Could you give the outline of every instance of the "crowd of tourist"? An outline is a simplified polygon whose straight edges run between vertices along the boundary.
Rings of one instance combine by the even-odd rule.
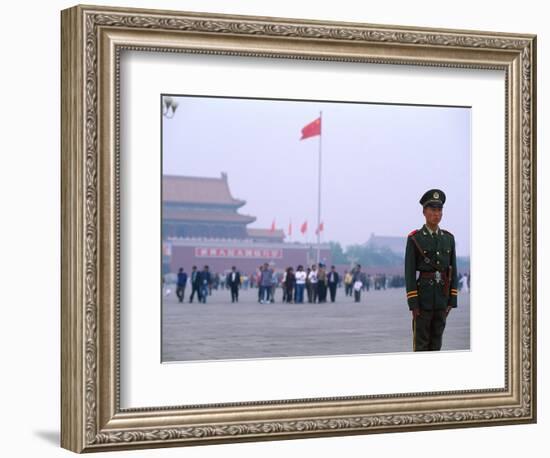
[[[239,302],[239,290],[253,288],[258,290],[257,300],[261,304],[273,303],[277,300],[286,303],[316,303],[335,302],[338,294],[342,294],[346,297],[352,297],[355,302],[360,302],[362,293],[372,290],[381,290],[404,287],[404,277],[399,275],[371,274],[364,272],[359,264],[340,274],[334,265],[327,267],[323,262],[306,266],[288,267],[284,270],[275,268],[272,264],[265,263],[258,267],[256,271],[248,274],[242,274],[234,265],[229,272],[213,273],[206,264],[200,271],[195,265],[188,274],[182,267],[178,270],[175,289],[179,302],[185,301],[185,291],[189,291],[187,299],[191,304],[195,299],[199,302],[206,303],[213,290],[230,290],[231,302]],[[469,274],[459,274],[459,289],[469,287]],[[174,288],[163,278],[165,296],[171,294]]]

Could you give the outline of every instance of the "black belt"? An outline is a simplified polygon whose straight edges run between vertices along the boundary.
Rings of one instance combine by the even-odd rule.
[[[420,277],[423,278],[436,278],[438,275],[439,273],[439,276],[443,277],[446,275],[445,272],[427,272],[421,271],[420,273]]]
[[[421,271],[420,274],[420,278],[426,278],[431,279],[438,283],[442,282],[446,282],[447,278],[447,276],[446,272],[442,272],[438,271],[434,272],[427,272]]]

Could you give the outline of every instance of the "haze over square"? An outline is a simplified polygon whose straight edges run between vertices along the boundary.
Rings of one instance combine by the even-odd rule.
[[[470,108],[448,107],[310,102],[271,100],[188,97],[176,97],[179,104],[175,117],[163,120],[163,174],[218,177],[226,171],[233,196],[247,201],[240,211],[258,218],[250,227],[269,228],[275,218],[277,228],[287,229],[290,220],[293,224],[293,241],[315,241],[312,229],[305,237],[299,234],[298,227],[305,219],[313,229],[317,220],[318,137],[300,141],[300,129],[322,113],[322,220],[324,224],[323,241],[335,240],[345,246],[366,242],[371,234],[402,236],[424,224],[418,197],[429,188],[445,189],[447,200],[442,225],[456,235],[458,256],[470,256]]]

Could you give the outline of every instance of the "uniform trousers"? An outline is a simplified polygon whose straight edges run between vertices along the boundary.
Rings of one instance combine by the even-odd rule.
[[[446,323],[447,312],[446,309],[436,310],[421,310],[419,315],[413,319],[413,347],[414,351],[439,351],[442,346],[442,338]]]

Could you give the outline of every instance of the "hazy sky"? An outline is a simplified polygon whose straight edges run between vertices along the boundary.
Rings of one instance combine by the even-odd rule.
[[[334,240],[346,245],[366,242],[372,233],[379,235],[404,236],[424,223],[419,199],[426,190],[440,187],[447,195],[441,227],[450,231],[456,236],[458,255],[470,255],[470,108],[420,106],[273,100],[190,97],[175,97],[179,106],[173,119],[163,119],[163,174],[217,177],[226,171],[233,196],[248,203],[238,211],[257,217],[257,221],[248,227],[269,228],[275,218],[277,228],[287,229],[290,220],[293,225],[292,240],[315,240],[314,232],[317,222],[317,205],[319,136],[300,141],[302,128],[322,114],[322,190],[321,219],[324,223],[323,241]],[[306,219],[310,230],[305,237],[297,230]]]

